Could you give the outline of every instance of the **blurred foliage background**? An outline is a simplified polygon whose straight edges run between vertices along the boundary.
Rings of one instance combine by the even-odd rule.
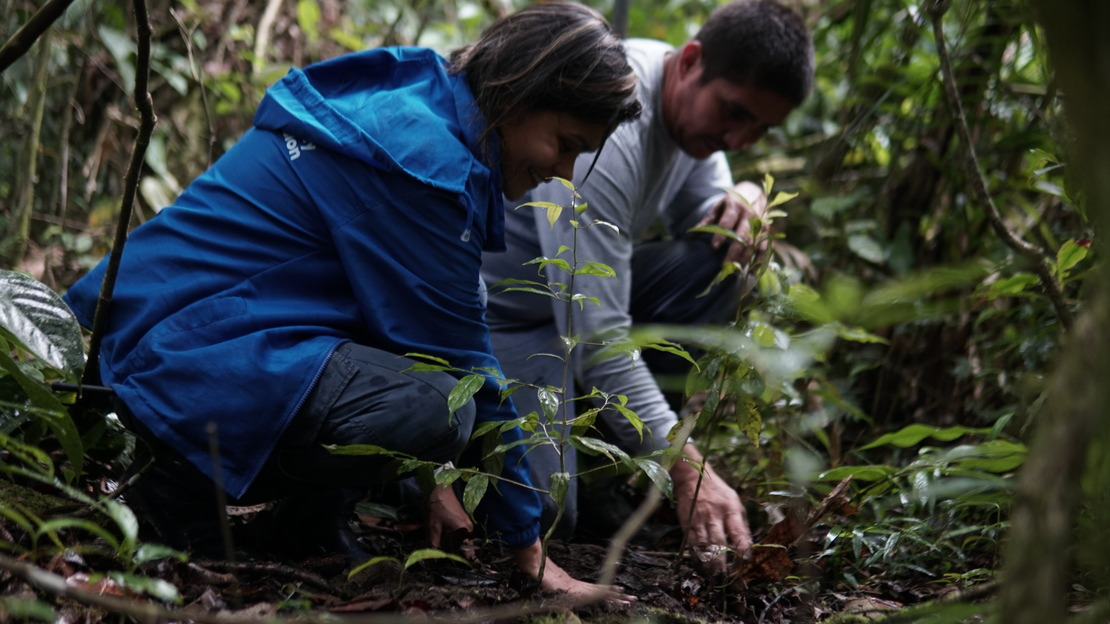
[[[879,587],[887,594],[912,599],[909,580],[964,586],[994,578],[1016,471],[1041,410],[1052,365],[1095,260],[1084,198],[1069,168],[1068,135],[1044,40],[1025,1],[954,0],[942,20],[952,71],[978,157],[978,172],[965,161],[957,121],[946,101],[936,38],[924,4],[914,0],[783,0],[803,14],[815,37],[817,64],[816,92],[785,124],[748,152],[730,155],[738,178],[774,177],[776,190],[799,193],[776,223],[785,244],[775,270],[786,286],[805,286],[821,306],[817,317],[840,326],[839,339],[789,380],[791,391],[765,398],[757,446],[737,424],[715,418],[699,433],[719,465],[755,504],[752,524],[765,528],[793,504],[817,500],[840,479],[852,475],[856,515],[827,525],[812,545],[811,560],[840,585]],[[59,292],[102,257],[109,246],[137,122],[132,95],[135,49],[129,5],[78,0],[49,34],[0,77],[0,267],[27,272]],[[158,120],[141,181],[135,224],[151,217],[241,136],[264,90],[289,68],[353,50],[387,44],[426,45],[444,52],[471,39],[496,16],[526,4],[518,0],[268,0],[150,0],[154,38],[151,91]],[[683,43],[717,4],[707,0],[656,0],[627,6],[627,35]],[[1075,593],[1092,599],[1104,593],[1110,547],[1091,530],[1091,563],[1075,577]],[[768,297],[753,314],[784,333],[804,331],[816,317],[797,314],[796,302]],[[9,36],[39,7],[28,0],[0,0],[0,35]],[[1047,263],[1063,297],[1054,306],[1036,263]],[[1000,218],[996,222],[972,186],[980,173]],[[1032,256],[1007,243],[1003,230],[1036,250]],[[614,1],[589,1],[613,17]],[[1099,526],[1101,516],[1088,514],[1084,526]]]

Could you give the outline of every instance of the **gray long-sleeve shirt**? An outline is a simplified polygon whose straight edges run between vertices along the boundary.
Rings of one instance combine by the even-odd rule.
[[[509,208],[506,223],[507,253],[485,254],[481,275],[488,286],[510,277],[567,284],[570,276],[550,266],[545,275],[537,275],[536,266],[523,264],[540,256],[570,260],[569,252],[558,253],[561,247],[575,248],[577,260],[601,262],[615,269],[616,277],[578,276],[575,291],[597,299],[599,304],[574,305],[573,334],[585,339],[603,333],[610,339],[626,334],[632,323],[629,309],[633,244],[658,220],[669,233],[680,234],[697,223],[733,183],[723,152],[698,161],[680,150],[663,124],[661,103],[664,57],[674,47],[659,41],[632,39],[627,42],[629,60],[639,79],[638,93],[644,112],[638,120],[622,125],[609,137],[591,174],[579,191],[589,208],[580,218],[567,209],[552,229],[544,210],[528,206]],[[621,448],[639,454],[667,446],[666,434],[678,420],[644,362],[621,356],[593,359],[594,347],[577,348],[572,366],[579,389],[597,388],[607,393],[626,395],[629,406],[646,425],[643,440],[625,419],[615,412],[606,415],[606,424],[617,435]],[[492,332],[513,332],[536,346],[530,353],[549,352],[568,331],[568,304],[530,293],[499,293],[494,288],[486,315]],[[545,183],[533,191],[520,202],[539,201],[570,205],[570,191],[558,182]],[[574,183],[581,184],[595,156],[587,153],[576,162]],[[576,242],[570,219],[578,219],[582,225],[599,220],[618,228],[595,226],[578,230]],[[507,372],[516,368],[502,353],[497,354]],[[559,387],[561,378],[546,382]]]

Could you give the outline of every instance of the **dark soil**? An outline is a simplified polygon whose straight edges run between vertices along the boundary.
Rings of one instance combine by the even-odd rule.
[[[297,560],[256,557],[234,561],[214,560],[172,563],[165,561],[144,572],[166,579],[179,588],[185,604],[213,611],[264,613],[404,614],[433,616],[449,622],[471,617],[508,622],[536,621],[533,612],[558,614],[556,621],[620,622],[649,619],[654,622],[815,622],[816,612],[790,585],[762,583],[750,586],[736,578],[708,578],[687,557],[676,554],[681,545],[677,528],[663,523],[648,525],[621,557],[614,582],[638,600],[631,606],[617,606],[607,603],[568,607],[560,595],[541,592],[534,582],[516,571],[506,548],[477,539],[466,539],[457,550],[471,565],[440,558],[422,560],[402,570],[407,555],[426,547],[422,527],[363,517],[355,526],[365,549],[379,561],[349,577],[352,568],[342,556],[322,554]],[[549,556],[577,578],[597,580],[608,548],[601,540],[571,540],[554,540],[549,546]],[[498,617],[482,617],[484,611],[497,608]]]
[[[266,509],[233,518],[238,548],[233,558],[180,560],[168,557],[140,565],[131,578],[104,573],[122,568],[105,544],[80,531],[59,532],[68,547],[53,557],[38,556],[17,524],[0,517],[0,537],[17,556],[0,555],[0,623],[28,620],[18,612],[39,607],[53,611],[37,619],[73,622],[125,621],[259,621],[276,617],[317,618],[326,613],[351,615],[445,621],[548,622],[816,622],[815,607],[799,599],[796,583],[750,584],[735,578],[707,578],[687,556],[679,556],[680,533],[665,514],[642,530],[620,559],[615,582],[639,600],[629,607],[609,604],[569,605],[563,596],[540,591],[534,582],[516,571],[507,548],[475,538],[466,539],[455,550],[469,565],[441,557],[403,564],[411,554],[427,547],[423,526],[411,520],[384,520],[363,514],[352,523],[361,544],[376,562],[352,575],[352,566],[343,556],[325,553],[298,556],[254,550],[248,545],[266,530]],[[607,550],[604,540],[551,541],[549,555],[576,578],[597,580]],[[141,579],[161,579],[175,586],[180,602],[159,602],[139,589]],[[25,494],[5,490],[5,495],[23,501]],[[103,596],[115,601],[105,606]]]
[[[808,624],[845,611],[875,612],[937,598],[937,586],[896,587],[871,578],[871,591],[843,591],[815,565],[806,563],[814,551],[813,523],[803,520],[830,511],[832,495],[821,506],[770,527],[755,526],[756,542],[782,546],[756,549],[729,576],[707,577],[689,555],[681,554],[681,536],[673,514],[663,508],[639,533],[621,557],[614,582],[638,600],[630,606],[608,604],[570,605],[564,596],[540,591],[535,582],[517,572],[505,547],[476,538],[464,539],[451,550],[468,563],[438,557],[412,561],[427,546],[424,528],[414,517],[382,518],[365,506],[351,524],[372,564],[356,571],[344,556],[321,552],[292,555],[259,538],[267,534],[268,509],[255,509],[232,517],[237,548],[233,558],[179,560],[170,556],[139,565],[130,577],[113,572],[125,567],[105,541],[84,530],[56,530],[57,541],[38,535],[38,549],[13,515],[0,517],[0,554],[0,567],[0,624],[17,621],[96,622],[250,622],[287,618],[318,620],[327,614],[367,621],[520,622],[524,623],[575,622],[731,623]],[[576,578],[597,580],[606,554],[607,540],[583,537],[568,541],[553,540],[548,546],[551,558]],[[8,510],[39,507],[42,493],[0,480],[0,493]],[[77,516],[112,528],[112,522],[86,515],[72,506],[35,511],[40,518]],[[152,579],[164,580],[176,588],[180,601],[159,601],[155,590],[142,587]]]

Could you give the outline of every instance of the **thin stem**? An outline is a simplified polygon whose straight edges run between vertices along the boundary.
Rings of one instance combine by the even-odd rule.
[[[148,90],[152,32],[145,0],[133,0],[137,34],[137,51],[134,96],[136,105],[140,115],[140,124],[124,181],[123,196],[113,245],[94,316],[88,358],[82,382],[95,385],[99,380],[99,355],[101,339],[106,329],[114,287],[128,233],[141,170],[156,120],[151,96]]]

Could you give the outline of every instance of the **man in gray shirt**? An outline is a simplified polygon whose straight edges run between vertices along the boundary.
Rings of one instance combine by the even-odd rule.
[[[640,119],[616,129],[598,156],[578,159],[572,179],[587,181],[578,189],[588,206],[581,225],[598,219],[606,224],[574,230],[566,213],[551,225],[546,211],[527,206],[506,211],[507,254],[485,254],[481,275],[488,286],[509,278],[567,284],[571,278],[552,265],[540,272],[528,262],[538,257],[569,259],[570,248],[578,260],[600,262],[615,270],[615,277],[576,276],[574,291],[597,301],[570,305],[532,293],[491,291],[487,313],[494,349],[507,377],[541,388],[568,386],[567,399],[593,389],[627,397],[627,406],[644,422],[643,435],[618,412],[604,410],[602,428],[620,448],[633,455],[643,455],[667,446],[667,434],[679,419],[647,364],[618,355],[597,358],[590,337],[619,340],[635,322],[721,322],[735,315],[738,289],[725,283],[707,297],[698,297],[725,262],[751,260],[753,247],[686,232],[695,225],[713,223],[746,234],[749,219],[767,204],[761,188],[749,182],[734,185],[724,151],[746,149],[789,115],[807,96],[813,82],[813,47],[804,23],[794,12],[770,0],[737,0],[714,11],[694,39],[677,49],[663,42],[633,38],[626,43],[630,61],[639,79]],[[680,519],[694,548],[719,545],[742,552],[751,546],[750,531],[737,493],[710,468],[690,442],[671,471]],[[529,452],[535,486],[548,489],[554,472],[576,473],[574,448],[543,445]],[[522,201],[570,205],[570,191],[559,182],[547,182]],[[512,395],[520,414],[543,413],[536,388],[521,388]],[[568,367],[570,378],[564,381],[565,336],[582,336]],[[576,485],[572,480],[563,515],[572,528],[576,514]],[[643,242],[644,233],[660,223],[669,235],[666,241]],[[725,557],[711,559],[709,569],[724,571]],[[547,498],[544,519],[551,522],[556,506]],[[698,495],[694,494],[700,471],[704,473]],[[745,202],[725,190],[734,188]]]

